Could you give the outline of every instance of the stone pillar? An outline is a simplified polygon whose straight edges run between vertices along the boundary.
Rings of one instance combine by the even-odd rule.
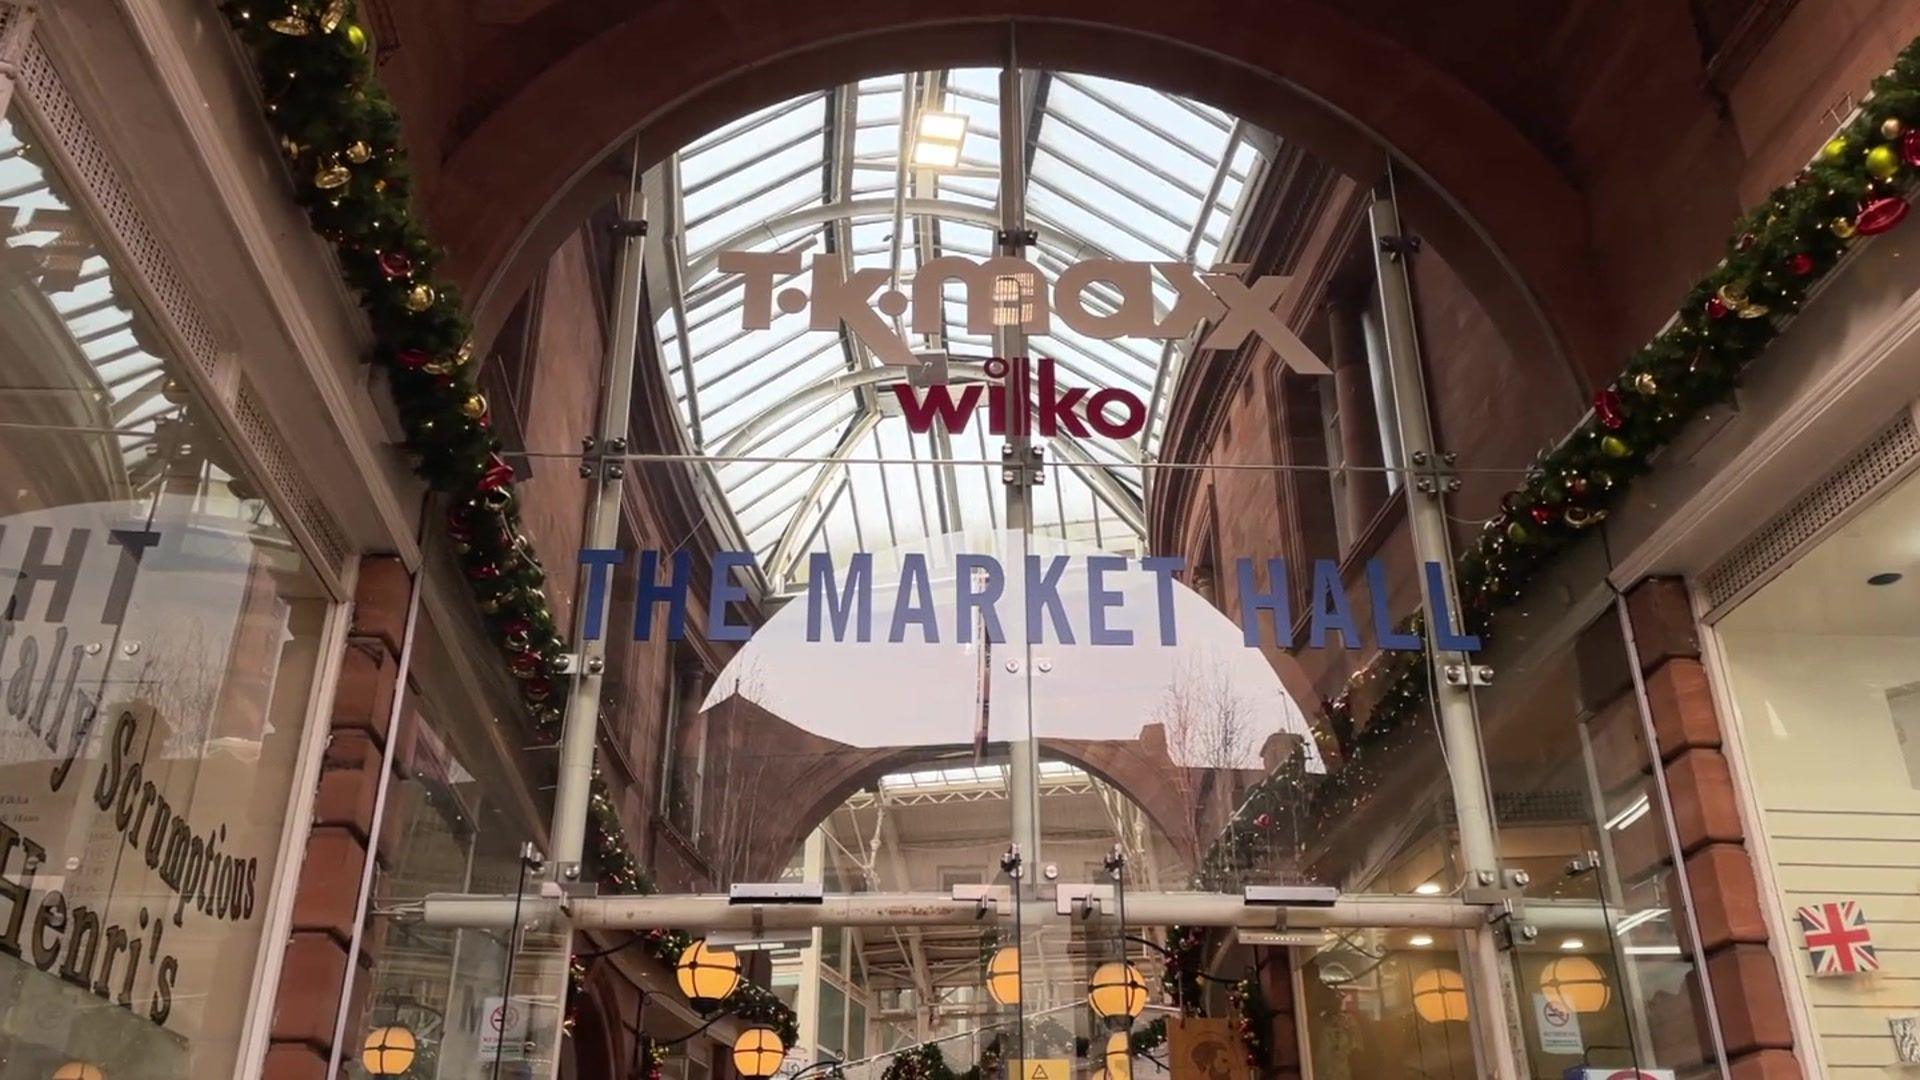
[[[404,565],[392,557],[369,557],[362,560],[347,645],[334,695],[330,733],[315,797],[314,812],[294,895],[291,934],[274,1003],[263,1080],[323,1080],[344,989],[353,984],[364,989],[372,960],[372,942],[363,936],[360,955],[350,962],[349,955],[366,859],[375,845],[372,835],[374,809],[383,777],[381,772],[399,680],[399,662],[411,582]],[[348,1029],[350,1042],[360,1034]]]
[[[1349,297],[1328,302],[1326,310],[1333,391],[1338,412],[1342,457],[1346,465],[1344,492],[1345,513],[1351,537],[1357,538],[1369,525],[1386,500],[1387,488],[1385,474],[1375,471],[1384,463],[1365,337],[1361,325],[1360,309]]]
[[[1627,604],[1657,743],[1656,757],[1665,775],[1684,873],[1693,901],[1700,939],[1698,944],[1712,992],[1734,1080],[1799,1080],[1803,1075],[1793,1051],[1794,1039],[1775,951],[1791,945],[1769,939],[1752,853],[1748,850],[1723,741],[1722,730],[1701,661],[1693,614],[1684,585],[1677,579],[1655,578],[1642,581],[1627,593]]]

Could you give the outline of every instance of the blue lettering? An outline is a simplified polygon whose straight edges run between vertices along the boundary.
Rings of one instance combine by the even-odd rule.
[[[1174,576],[1185,569],[1187,563],[1184,557],[1173,556],[1143,557],[1142,568],[1156,575],[1156,597],[1158,616],[1160,645],[1171,646],[1177,644],[1174,605]]]
[[[1448,593],[1441,566],[1437,563],[1429,561],[1425,565],[1426,578],[1434,614],[1434,640],[1436,649],[1443,651],[1476,652],[1483,646],[1478,635],[1454,633]]]
[[[1026,609],[1027,637],[1029,644],[1039,645],[1044,640],[1043,612],[1053,624],[1058,644],[1073,645],[1075,641],[1059,591],[1059,582],[1070,560],[1065,556],[1053,556],[1043,573],[1041,556],[1026,555]]]
[[[844,641],[849,617],[855,620],[855,640],[862,643],[871,641],[872,555],[867,552],[856,552],[850,558],[846,585],[836,592],[833,561],[829,554],[816,552],[809,557],[806,641],[813,642],[821,641],[822,605],[832,620],[834,641]]]
[[[973,640],[974,611],[979,610],[987,642],[1002,643],[1005,639],[996,606],[1004,591],[1004,572],[997,558],[985,555],[961,554],[956,557],[956,586],[958,597],[958,616],[957,641],[970,644]],[[981,588],[977,593],[973,587],[976,575],[980,578]]]
[[[1249,558],[1238,558],[1236,566],[1244,645],[1258,648],[1261,644],[1260,612],[1267,611],[1272,613],[1279,648],[1293,648],[1292,633],[1293,622],[1287,565],[1283,559],[1267,560],[1271,592],[1260,592],[1256,581],[1253,560]]]
[[[1309,638],[1309,648],[1325,648],[1330,633],[1337,630],[1341,633],[1344,646],[1348,648],[1360,647],[1362,641],[1340,577],[1338,564],[1332,559],[1317,559],[1314,564],[1313,593]]]
[[[888,640],[892,643],[903,642],[907,624],[918,624],[922,630],[923,642],[936,644],[940,640],[929,575],[924,554],[910,553],[903,556],[901,576]]]
[[[583,633],[583,640],[597,640],[602,636],[609,569],[624,563],[626,553],[617,549],[581,549],[579,557],[580,563],[588,568],[587,575]]]
[[[711,581],[708,626],[708,639],[712,641],[747,641],[751,636],[751,627],[728,622],[728,612],[730,605],[737,602],[744,603],[748,598],[747,588],[736,583],[732,571],[737,568],[751,568],[756,563],[751,552],[722,551],[715,553]]]
[[[1390,607],[1389,588],[1384,565],[1377,559],[1367,561],[1366,570],[1375,632],[1380,649],[1392,651],[1418,651],[1424,646],[1419,635],[1394,630]]]
[[[1106,588],[1105,576],[1108,571],[1124,571],[1126,563],[1124,556],[1094,555],[1086,558],[1088,582],[1088,598],[1090,622],[1090,644],[1099,646],[1108,645],[1131,645],[1134,639],[1130,629],[1108,627],[1106,620],[1107,612],[1123,603],[1124,595],[1119,590]]]
[[[651,641],[654,607],[663,600],[668,604],[667,640],[681,640],[685,637],[687,596],[692,570],[692,553],[683,550],[673,553],[673,569],[671,583],[664,586],[655,581],[660,553],[652,548],[641,552],[638,564],[634,630],[634,641]]]

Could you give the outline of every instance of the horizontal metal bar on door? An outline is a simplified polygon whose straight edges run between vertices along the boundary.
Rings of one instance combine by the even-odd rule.
[[[880,927],[975,925],[991,917],[1012,918],[1009,905],[986,905],[941,894],[864,893],[828,895],[807,903],[743,903],[726,895],[563,897],[435,894],[422,900],[385,909],[382,914],[434,927],[506,929],[517,921],[544,923],[563,919],[577,929],[789,930],[831,926]],[[1464,930],[1484,925],[1494,908],[1451,898],[1345,895],[1328,905],[1259,905],[1231,894],[1131,892],[1126,897],[1127,925],[1182,925],[1260,929],[1358,928]],[[1536,902],[1527,904],[1523,920],[1542,929],[1605,931],[1609,921],[1600,905],[1581,902]],[[1062,914],[1050,899],[1026,902],[1021,909],[1022,923],[1055,922],[1063,924],[1118,921],[1108,910]]]

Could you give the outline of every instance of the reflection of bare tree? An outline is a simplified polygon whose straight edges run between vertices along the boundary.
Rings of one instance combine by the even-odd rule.
[[[1245,765],[1254,748],[1254,720],[1250,704],[1239,694],[1224,663],[1191,658],[1181,664],[1153,712],[1153,721],[1161,728],[1166,743],[1168,784],[1180,796],[1181,820],[1172,824],[1170,837],[1186,864],[1192,867],[1218,827],[1216,803],[1229,808],[1238,792],[1216,790],[1237,769]]]
[[[706,717],[708,753],[702,820],[702,846],[721,886],[739,880],[746,871],[752,855],[753,835],[752,809],[767,775],[767,759],[751,745],[746,702],[759,703],[764,691],[759,666],[750,664],[736,674],[732,689]]]

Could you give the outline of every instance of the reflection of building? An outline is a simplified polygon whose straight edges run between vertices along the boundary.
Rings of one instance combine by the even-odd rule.
[[[1920,6],[1738,2],[1514,13],[1496,4],[1148,4],[598,5],[585,0],[228,5],[234,27],[182,0],[0,5],[0,1076],[358,1076],[368,1034],[404,1030],[417,1077],[645,1075],[644,1034],[678,1080],[728,1080],[730,1042],[751,1019],[800,1028],[785,1074],[841,1058],[863,1079],[933,1039],[959,1073],[1021,1015],[1030,1053],[1090,1078],[1108,1034],[1080,1001],[1094,968],[1125,955],[1144,969],[1160,1016],[1165,947],[1194,1007],[1254,1031],[1261,1076],[1489,1076],[1501,1031],[1533,1076],[1586,1062],[1694,1077],[1878,1074],[1897,1060],[1892,1022],[1920,1009],[1908,960],[1919,676],[1913,674],[1911,239],[1894,230],[1920,114],[1884,116],[1885,92],[1793,198],[1730,232],[1728,222],[1802,167],[1920,22]],[[458,928],[415,917],[430,894],[516,895],[554,883],[555,720],[570,697],[598,721],[584,878],[606,892],[705,894],[774,880],[925,907],[999,895],[1008,845],[1026,845],[1024,922],[843,924],[744,934],[748,990],[714,1026],[673,988],[674,937],[506,921]],[[1437,490],[1488,680],[1465,663],[1497,868],[1468,866],[1481,827],[1443,718],[1448,659],[1382,648],[1423,600],[1415,531]],[[792,633],[821,571],[925,549],[940,567],[906,641],[828,653]],[[987,633],[988,567],[939,563],[952,553],[1026,550],[1134,560],[1112,609],[1084,562],[1058,596],[1078,650]],[[579,664],[583,546],[688,558],[683,634],[625,566],[611,580],[604,670]],[[1866,913],[1879,973],[1818,976],[1797,911],[1852,900]],[[1279,927],[1240,888],[1329,885],[1383,924]],[[1219,656],[1160,645],[1146,557],[1180,558],[1176,597],[1214,620]],[[1137,918],[1124,942],[1104,905],[1116,848],[1138,911],[1232,907],[1238,931]],[[994,1001],[986,964],[1014,945],[1024,1013]],[[614,542],[593,541],[588,502],[610,478]],[[610,385],[632,409],[625,430],[599,430]],[[1033,431],[1005,404],[1033,371]],[[1516,929],[1496,943],[1482,915],[1512,901]],[[1295,644],[1242,647],[1244,623]],[[1024,586],[994,612],[1026,623]]]

